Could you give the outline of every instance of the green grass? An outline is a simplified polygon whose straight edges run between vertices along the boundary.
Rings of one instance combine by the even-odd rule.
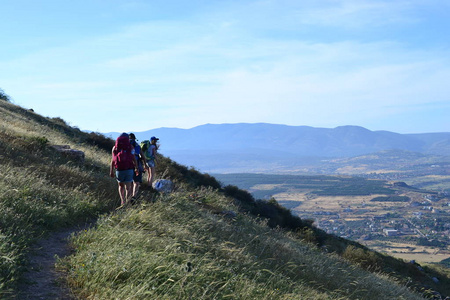
[[[23,172],[23,168],[17,168],[3,164],[2,169],[5,175],[0,178],[0,224],[2,239],[0,272],[1,283],[6,284],[11,283],[17,280],[23,263],[23,254],[30,243],[47,231],[63,226],[73,224],[89,216],[93,217],[98,211],[107,209],[94,195],[87,195],[80,189],[70,190],[52,185],[49,181],[36,172]]]
[[[67,271],[66,282],[80,299],[342,299],[420,299],[419,295],[406,288],[406,283],[423,292],[423,283],[444,293],[449,293],[446,278],[441,278],[442,286],[434,285],[430,279],[436,272],[428,269],[423,274],[401,261],[372,252],[358,244],[325,233],[311,226],[311,222],[295,218],[275,201],[256,201],[250,194],[231,186],[223,188],[215,178],[161,156],[157,171],[158,176],[174,180],[177,191],[166,196],[146,192],[141,205],[121,211],[114,210],[119,201],[116,182],[108,176],[111,141],[95,133],[88,134],[69,126],[60,118],[46,118],[2,100],[0,109],[0,298],[14,297],[18,284],[27,266],[26,253],[34,241],[56,229],[84,222],[88,219],[100,217],[94,227],[73,237],[74,254],[59,261],[58,266]],[[59,154],[50,146],[63,144],[86,153],[86,163],[81,164]],[[234,211],[237,218],[230,219],[223,211]]]
[[[376,197],[370,200],[370,201],[379,202],[409,202],[410,200],[410,198],[406,196],[398,196],[392,195],[394,196],[386,196],[388,197],[382,196]]]
[[[50,120],[6,102],[0,102],[0,109],[0,214],[0,299],[13,294],[19,280],[27,265],[25,258],[29,247],[36,239],[55,229],[72,225],[97,216],[101,213],[109,211],[117,200],[116,184],[106,176],[107,158],[104,153],[99,159],[97,147],[84,143],[79,143],[83,136],[74,136],[78,131],[67,126],[56,125]],[[52,144],[66,144],[86,152],[88,158],[86,165],[80,165],[62,156],[49,146]],[[93,166],[89,161],[95,161],[98,166]],[[66,135],[72,131],[73,135]]]
[[[108,299],[311,299],[420,299],[405,288],[390,281],[386,278],[363,270],[335,256],[330,257],[317,249],[277,230],[270,230],[263,221],[241,215],[232,220],[203,208],[205,202],[216,211],[235,209],[227,198],[210,189],[198,189],[196,193],[197,198],[203,199],[201,204],[191,199],[192,192],[183,191],[159,197],[155,203],[146,203],[140,207],[104,217],[99,221],[97,229],[86,231],[72,239],[78,253],[60,264],[68,270],[70,285],[78,287],[77,293],[85,298]]]
[[[314,176],[306,175],[284,175],[262,174],[216,174],[215,176],[221,181],[226,184],[235,185],[242,189],[251,190],[255,197],[260,198],[270,198],[272,195],[283,192],[301,190],[309,190],[314,194],[321,196],[352,196],[376,194],[386,194],[388,195],[396,193],[393,189],[386,187],[386,181],[380,180],[370,180],[362,178],[345,176],[336,176],[318,175]],[[260,190],[256,185],[269,184],[275,186],[271,189]]]

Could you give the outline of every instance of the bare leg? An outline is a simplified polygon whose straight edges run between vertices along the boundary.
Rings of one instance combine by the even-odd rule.
[[[118,185],[118,189],[121,201],[121,205],[124,205],[126,201],[126,194],[125,183],[119,182]]]
[[[149,168],[148,177],[148,185],[151,187],[155,177],[155,167],[151,167]]]
[[[134,182],[133,185],[133,190],[132,197],[136,197],[139,191],[140,185],[140,183],[138,182]]]
[[[129,203],[130,199],[131,199],[133,190],[133,186],[132,182],[128,182],[124,183],[120,182],[122,183],[119,183],[119,193],[121,200],[121,204],[122,206]]]
[[[152,186],[152,180],[153,182],[152,176],[153,178],[152,173],[152,168],[148,168],[148,175],[147,182],[150,187]]]
[[[125,183],[126,193],[125,203],[128,204],[132,196],[133,185],[132,182],[127,182]]]

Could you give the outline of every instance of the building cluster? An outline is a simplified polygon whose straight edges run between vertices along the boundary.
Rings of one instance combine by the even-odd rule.
[[[409,239],[407,240],[422,238],[441,241],[450,245],[450,200],[434,195],[424,195],[422,201],[417,201],[411,202],[406,206],[395,209],[383,211],[362,206],[355,208],[346,207],[339,210],[341,211],[328,211],[322,210],[311,212],[304,212],[298,215],[301,217],[315,220],[315,225],[329,233],[354,240],[384,239],[394,237],[397,239]]]

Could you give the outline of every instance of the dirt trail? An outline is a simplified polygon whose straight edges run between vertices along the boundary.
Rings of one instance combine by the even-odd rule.
[[[68,244],[68,239],[72,233],[78,232],[90,227],[91,222],[81,226],[77,226],[51,233],[46,237],[40,240],[32,246],[28,255],[28,259],[30,263],[28,270],[24,275],[24,279],[19,288],[19,292],[15,299],[24,300],[35,300],[39,299],[52,300],[68,300],[77,299],[65,285],[61,278],[65,275],[55,270],[55,265],[57,257],[61,258],[70,254],[71,250]]]
[[[57,257],[62,258],[71,254],[71,249],[68,244],[68,238],[74,233],[90,228],[95,223],[95,219],[93,221],[55,232],[50,233],[48,236],[40,240],[30,248],[30,252],[27,258],[30,263],[28,270],[23,277],[24,279],[19,288],[19,292],[14,299],[21,300],[75,300],[79,299],[73,295],[68,287],[66,287],[62,279],[66,275],[54,269]],[[145,186],[142,186],[136,204],[145,201],[153,201],[153,195],[152,190]]]

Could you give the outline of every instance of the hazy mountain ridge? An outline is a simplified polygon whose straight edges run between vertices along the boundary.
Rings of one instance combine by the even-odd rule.
[[[342,126],[334,128],[318,128],[306,126],[295,126],[261,123],[239,123],[237,124],[206,124],[189,129],[167,128],[161,128],[135,133],[139,140],[147,139],[153,136],[161,137],[161,152],[187,165],[194,165],[204,171],[223,172],[239,172],[244,171],[269,172],[298,171],[306,166],[316,165],[322,160],[327,160],[339,158],[349,158],[389,150],[396,150],[414,152],[424,155],[437,155],[448,156],[450,152],[450,133],[401,134],[387,131],[372,131],[359,126]],[[116,137],[120,133],[108,133],[111,137]]]
[[[160,155],[157,173],[178,182],[180,188],[169,194],[158,194],[146,189],[136,205],[120,210],[114,210],[118,201],[117,184],[108,174],[113,141],[95,133],[86,133],[70,126],[60,118],[50,119],[9,103],[0,101],[0,126],[4,133],[0,138],[2,174],[0,178],[0,198],[3,246],[0,252],[5,263],[0,264],[0,299],[21,299],[37,297],[48,299],[58,297],[55,292],[39,285],[30,291],[25,291],[17,285],[22,274],[28,269],[34,278],[23,282],[27,286],[35,286],[36,278],[47,271],[25,267],[24,255],[34,241],[50,231],[101,216],[91,229],[81,231],[70,240],[73,254],[57,263],[63,270],[61,281],[46,281],[52,286],[69,285],[77,298],[122,299],[133,297],[139,299],[229,298],[250,299],[420,299],[432,292],[448,295],[448,276],[426,266],[419,270],[415,265],[374,252],[358,243],[327,234],[313,226],[311,221],[294,218],[289,211],[274,201],[256,200],[249,194],[232,186],[222,188],[215,178],[180,165]],[[82,162],[57,152],[53,146],[62,143],[84,152],[85,158]],[[291,229],[293,234],[285,234],[285,230],[273,230],[269,227]],[[54,248],[49,247],[39,250],[52,252]],[[414,295],[406,285],[418,293]],[[432,281],[437,276],[440,282]],[[373,274],[366,270],[377,270]]]

